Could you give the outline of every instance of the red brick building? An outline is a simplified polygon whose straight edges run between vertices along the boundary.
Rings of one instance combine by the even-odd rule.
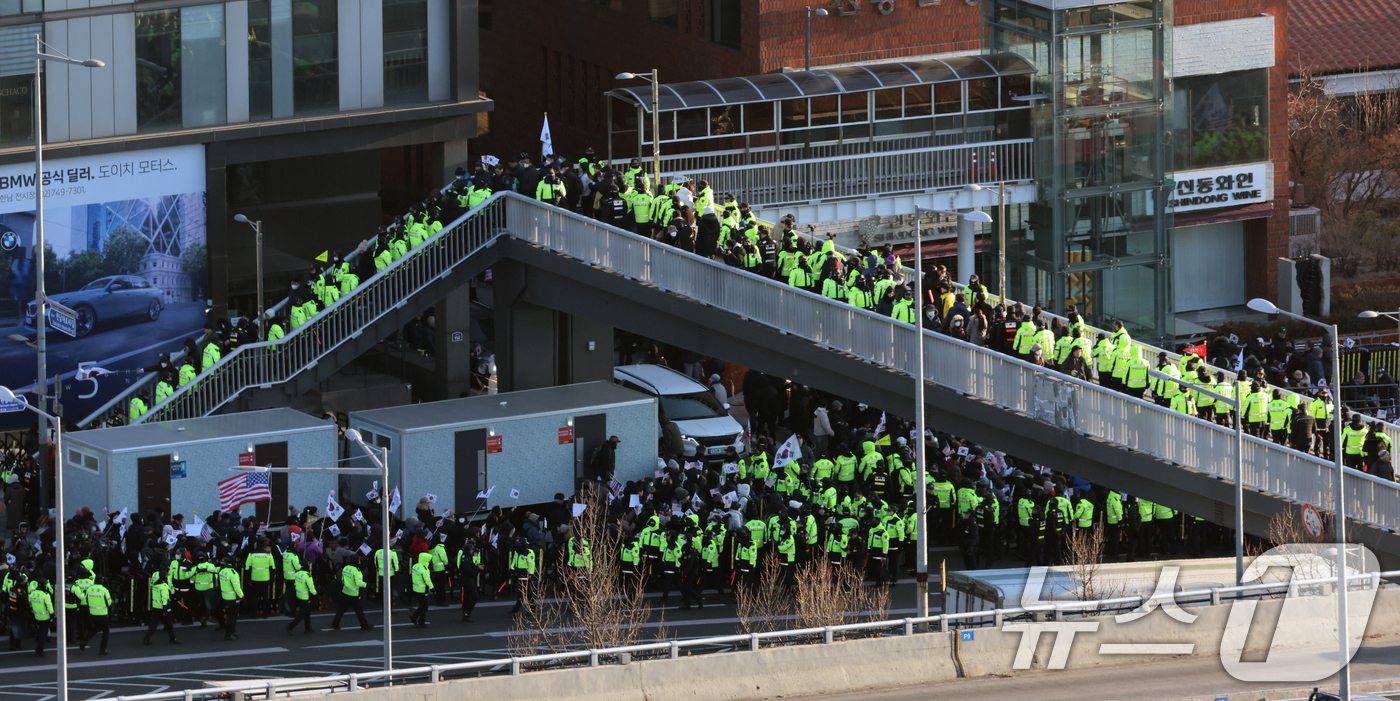
[[[616,73],[658,71],[664,84],[802,68],[806,38],[805,7],[825,8],[829,15],[811,17],[812,65],[818,66],[982,50],[984,39],[983,0],[576,0],[481,0],[481,88],[496,106],[473,145],[478,153],[536,152],[542,117],[548,111],[555,150],[574,159],[588,146],[604,152],[607,132],[604,93],[616,86]],[[1182,227],[1218,222],[1243,222],[1245,295],[1274,298],[1277,290],[1275,258],[1288,255],[1288,152],[1287,148],[1288,0],[1175,0],[1174,23],[1178,27],[1273,17],[1272,65],[1268,67],[1268,159],[1272,164],[1272,203],[1179,216]],[[1221,55],[1231,54],[1229,35],[1219,45]]]

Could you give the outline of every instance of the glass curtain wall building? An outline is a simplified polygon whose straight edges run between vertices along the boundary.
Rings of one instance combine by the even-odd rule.
[[[1008,209],[1008,288],[1012,298],[1039,303],[1057,311],[1072,303],[1101,329],[1119,319],[1135,337],[1174,339],[1171,257],[1171,215],[1166,206],[1173,169],[1171,60],[1172,0],[1148,0],[1103,4],[1088,0],[987,0],[983,5],[988,50],[1020,54],[1037,68],[1033,93],[1039,202]]]

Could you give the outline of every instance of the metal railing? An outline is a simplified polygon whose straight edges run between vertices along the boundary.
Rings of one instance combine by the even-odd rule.
[[[226,699],[232,694],[268,699],[301,691],[357,691],[374,686],[417,681],[435,683],[474,672],[515,676],[548,667],[558,668],[565,662],[596,669],[611,660],[622,665],[621,656],[653,655],[658,659],[680,659],[683,651],[692,654],[722,654],[760,651],[765,642],[792,644],[832,644],[854,632],[867,637],[910,636],[928,633],[942,633],[962,629],[1001,626],[1006,621],[1044,616],[1057,621],[1069,616],[1108,615],[1117,611],[1141,609],[1165,603],[1219,605],[1226,600],[1320,595],[1335,590],[1335,577],[1277,583],[1213,588],[1146,596],[1130,596],[1094,601],[1047,602],[1036,605],[828,626],[658,642],[599,649],[584,649],[548,654],[504,657],[495,659],[333,675],[316,678],[270,679],[253,683],[128,696],[102,697],[94,701],[193,701],[197,699]],[[1366,591],[1381,588],[1384,579],[1400,576],[1400,571],[1348,574],[1348,591]]]
[[[911,325],[733,268],[567,212],[516,197],[505,202],[511,235],[801,338],[913,375],[915,332]],[[1228,480],[1234,481],[1234,432],[1220,426],[925,329],[923,378],[930,382],[1128,449]],[[1325,505],[1331,502],[1333,464],[1266,441],[1247,438],[1245,485],[1298,502]],[[1348,469],[1348,514],[1354,519],[1392,529],[1400,529],[1400,485]]]
[[[830,158],[963,144],[973,145],[995,141],[996,132],[992,127],[961,132],[936,134],[903,134],[812,143],[792,143],[775,146],[763,146],[744,149],[712,150],[687,153],[663,154],[661,158],[663,174],[688,173],[692,171],[772,164],[792,161]],[[641,168],[650,173],[652,168],[651,159],[641,159]]]
[[[314,367],[324,355],[344,343],[360,336],[366,327],[392,311],[404,306],[412,296],[435,280],[446,275],[497,236],[504,234],[503,200],[510,198],[531,202],[513,193],[500,193],[368,279],[350,295],[346,295],[279,340],[242,345],[153,408],[136,423],[198,417],[211,414],[247,388],[267,388],[287,381],[303,370]]]
[[[913,326],[719,263],[512,193],[499,194],[369,280],[360,292],[344,298],[282,340],[242,346],[147,414],[147,418],[163,420],[208,415],[244,389],[281,383],[317,363],[327,351],[359,335],[368,324],[405,303],[421,288],[450,271],[497,236],[509,235],[836,350],[913,376],[915,332]],[[1235,434],[1226,428],[925,329],[923,376],[925,380],[1062,428],[1227,480],[1235,480]],[[1245,485],[1301,503],[1329,505],[1335,472],[1329,462],[1251,436],[1245,439]],[[1348,514],[1354,519],[1393,530],[1400,529],[1400,485],[1348,469]]]
[[[127,417],[130,399],[139,395],[143,391],[148,391],[154,398],[156,385],[160,377],[160,372],[152,372],[144,375],[76,424],[81,428],[100,428],[111,419]],[[170,356],[172,366],[178,370],[187,353],[183,349]],[[264,312],[268,315],[275,315],[285,307],[288,302],[285,298]]]
[[[972,184],[1031,179],[1034,173],[1033,139],[818,157],[803,160],[678,171],[693,180],[706,180],[715,193],[729,193],[753,206],[764,206],[932,190]]]

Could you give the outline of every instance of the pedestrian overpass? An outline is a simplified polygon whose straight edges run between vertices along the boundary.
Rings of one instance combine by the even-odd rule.
[[[497,284],[498,361],[506,370],[530,357],[530,344],[511,340],[533,317],[516,312],[525,306],[543,307],[716,357],[912,417],[916,335],[912,326],[769,280],[511,193],[499,193],[281,340],[242,345],[139,420],[176,421],[226,411],[285,404],[311,389],[422,312],[490,268]],[[1233,525],[1236,438],[1231,430],[934,333],[923,336],[927,419],[932,426],[1038,463],[1053,465],[1102,485],[1151,499],[1226,526]],[[1272,515],[1308,503],[1330,510],[1335,469],[1329,462],[1247,436],[1244,445],[1246,531],[1262,536]],[[1400,485],[1348,470],[1346,492],[1351,537],[1376,551],[1389,568],[1400,561]]]

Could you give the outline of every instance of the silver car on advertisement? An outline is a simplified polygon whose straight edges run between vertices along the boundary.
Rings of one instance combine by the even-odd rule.
[[[49,299],[75,311],[77,315],[77,334],[79,338],[89,335],[100,321],[109,321],[120,318],[137,318],[143,321],[157,321],[164,307],[164,291],[140,277],[128,275],[100,277],[76,291],[50,295]],[[30,302],[26,311],[27,322],[32,327],[35,321],[36,307],[35,302]]]

